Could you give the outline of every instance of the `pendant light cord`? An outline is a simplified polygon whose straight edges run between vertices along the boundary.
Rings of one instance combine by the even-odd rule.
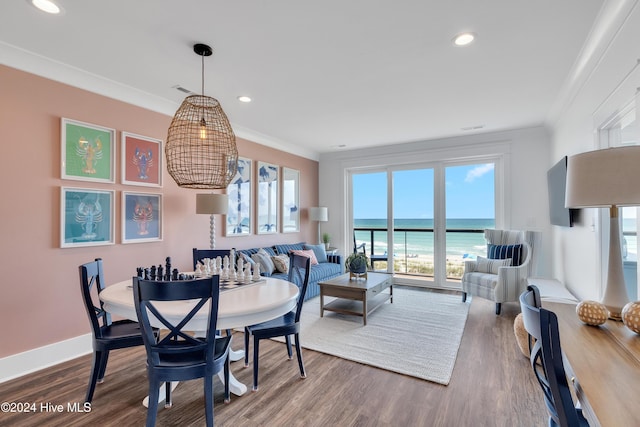
[[[201,93],[203,98],[202,101],[202,111],[201,126],[202,128],[206,128],[205,113],[204,90],[204,56],[205,58],[204,52],[201,56],[201,69]]]

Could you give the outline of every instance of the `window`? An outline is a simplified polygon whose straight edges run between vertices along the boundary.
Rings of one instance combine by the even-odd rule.
[[[364,244],[368,254],[386,255],[386,260],[376,262],[373,268],[433,280],[436,286],[458,286],[463,272],[464,260],[486,254],[486,244],[483,233],[484,228],[494,228],[496,223],[495,171],[496,159],[486,159],[481,162],[468,163],[444,161],[412,168],[391,167],[384,170],[355,172],[351,175],[353,227],[356,246]]]

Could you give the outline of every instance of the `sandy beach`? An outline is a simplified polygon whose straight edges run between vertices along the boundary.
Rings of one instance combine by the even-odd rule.
[[[401,273],[409,273],[416,274],[433,275],[434,271],[434,257],[431,255],[412,254],[406,256],[394,255],[394,271]],[[465,259],[461,256],[449,256],[446,261],[447,277],[460,278],[463,273]],[[386,263],[380,261],[376,263],[376,269],[382,269],[386,268]]]

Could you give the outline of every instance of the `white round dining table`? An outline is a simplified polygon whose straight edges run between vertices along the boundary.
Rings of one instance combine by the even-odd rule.
[[[270,320],[286,314],[295,308],[299,292],[299,288],[293,283],[280,279],[266,277],[262,280],[251,284],[241,285],[231,289],[221,290],[220,294],[217,324],[217,329],[222,330],[238,328]],[[132,278],[106,287],[100,294],[100,298],[103,302],[105,310],[114,315],[137,321],[132,289]],[[184,317],[195,304],[190,301],[174,301],[172,302],[159,302],[155,304],[170,321],[177,319],[176,323]],[[208,307],[204,306],[186,326],[186,330],[191,330],[197,332],[206,331],[208,319]],[[238,381],[230,372],[230,391],[237,396],[246,393],[247,386]],[[237,360],[243,358],[244,352],[237,352],[231,360]],[[161,328],[163,324],[153,324],[155,319],[151,319],[152,325]],[[222,380],[224,375],[218,375]],[[161,398],[165,393],[160,392]]]

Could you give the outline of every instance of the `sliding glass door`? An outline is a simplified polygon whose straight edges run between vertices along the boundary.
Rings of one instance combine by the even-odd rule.
[[[367,256],[378,255],[386,255],[388,251],[387,231],[388,227],[387,182],[387,171],[353,175],[352,184],[353,193],[352,202],[353,220],[352,225],[354,236],[354,247],[364,247]],[[387,270],[387,261],[374,262],[373,269]]]
[[[446,238],[445,242],[446,270],[446,279],[461,279],[465,260],[486,255],[486,242],[484,238],[483,230],[489,228],[495,228],[495,194],[494,163],[485,163],[454,166],[445,167],[445,186]]]
[[[452,281],[454,287],[462,276],[464,261],[487,253],[483,232],[484,228],[495,228],[495,161],[478,163],[461,163],[441,162],[413,168],[390,168],[380,171],[352,173],[352,205],[355,246],[365,245],[368,255],[384,255],[385,260],[375,262],[374,269],[425,278],[441,285]]]
[[[434,168],[428,168],[424,169],[399,170],[392,173],[393,185],[393,198],[392,202],[393,220],[393,271],[401,273],[421,275],[434,277],[434,257]]]

